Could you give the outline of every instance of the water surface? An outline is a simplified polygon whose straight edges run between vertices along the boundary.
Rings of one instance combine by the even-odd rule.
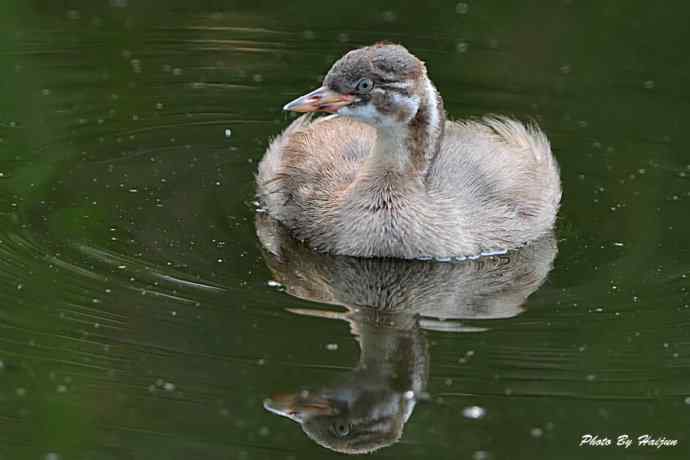
[[[451,119],[493,112],[537,120],[548,134],[562,170],[564,197],[556,235],[553,269],[508,314],[467,317],[464,311],[441,311],[433,289],[419,301],[430,306],[412,337],[426,344],[424,390],[408,419],[399,442],[373,455],[392,458],[555,459],[612,458],[686,458],[690,452],[690,326],[688,216],[690,161],[686,124],[690,117],[687,6],[655,7],[648,2],[430,2],[422,4],[299,1],[281,6],[268,2],[127,2],[27,2],[11,0],[0,8],[0,384],[0,459],[297,459],[335,456],[310,440],[294,422],[264,410],[264,399],[275,393],[347,381],[360,359],[359,328],[305,311],[346,312],[331,298],[315,298],[295,290],[312,286],[280,278],[256,235],[252,176],[269,140],[292,120],[279,110],[286,101],[316,86],[333,61],[346,50],[384,39],[402,42],[426,62]],[[586,448],[577,446],[585,433],[607,436],[648,434],[679,440],[678,448]],[[458,298],[477,292],[455,281]]]

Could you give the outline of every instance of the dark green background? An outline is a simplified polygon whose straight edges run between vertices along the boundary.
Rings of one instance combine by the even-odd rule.
[[[479,334],[430,333],[432,402],[418,405],[400,444],[376,453],[376,457],[470,459],[480,450],[492,459],[689,458],[690,447],[690,317],[688,244],[690,77],[690,9],[685,2],[613,1],[476,1],[458,9],[456,2],[176,1],[5,1],[0,11],[0,459],[303,459],[336,456],[308,441],[296,424],[263,411],[261,401],[272,392],[335,376],[357,361],[358,349],[345,323],[292,316],[283,308],[309,305],[266,285],[271,276],[261,259],[253,228],[253,174],[267,144],[291,119],[279,110],[286,101],[316,86],[331,62],[348,49],[384,39],[403,43],[426,62],[451,118],[494,112],[536,119],[548,134],[562,169],[564,196],[558,226],[559,254],[547,284],[527,301],[527,312],[513,319],[471,322],[490,331]],[[681,442],[675,449],[584,449],[577,446],[584,433],[664,436]],[[488,415],[476,421],[463,418],[462,407],[485,406]],[[458,360],[472,349],[474,356],[462,365]]]

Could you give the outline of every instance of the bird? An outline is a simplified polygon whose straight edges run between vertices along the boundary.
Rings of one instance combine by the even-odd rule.
[[[293,237],[308,244],[314,251],[355,257],[432,258],[476,257],[515,249],[548,233],[554,226],[561,199],[560,172],[547,137],[538,126],[496,114],[456,121],[447,120],[441,95],[428,76],[426,65],[401,44],[378,43],[349,51],[335,62],[324,78],[322,86],[286,104],[283,110],[304,113],[271,141],[258,167],[256,196],[261,209],[288,228]],[[314,112],[327,112],[328,116],[314,117]]]

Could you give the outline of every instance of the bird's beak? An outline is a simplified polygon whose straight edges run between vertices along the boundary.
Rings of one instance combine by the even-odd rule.
[[[356,96],[350,95],[342,94],[325,87],[321,87],[290,102],[283,107],[284,111],[305,112],[312,112],[321,111],[334,113],[340,108],[353,102]]]
[[[275,394],[264,401],[264,408],[270,412],[287,417],[300,423],[306,419],[316,415],[333,415],[335,412],[334,408],[330,401],[313,393],[305,392],[290,394]]]

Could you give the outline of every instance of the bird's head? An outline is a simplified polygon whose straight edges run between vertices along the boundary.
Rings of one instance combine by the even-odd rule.
[[[423,103],[431,97],[436,98],[436,92],[428,79],[425,64],[400,45],[388,44],[377,44],[348,52],[334,64],[323,80],[323,86],[285,105],[284,110],[300,112],[324,111],[354,118],[377,127],[393,127],[397,125],[406,125],[412,121]]]

